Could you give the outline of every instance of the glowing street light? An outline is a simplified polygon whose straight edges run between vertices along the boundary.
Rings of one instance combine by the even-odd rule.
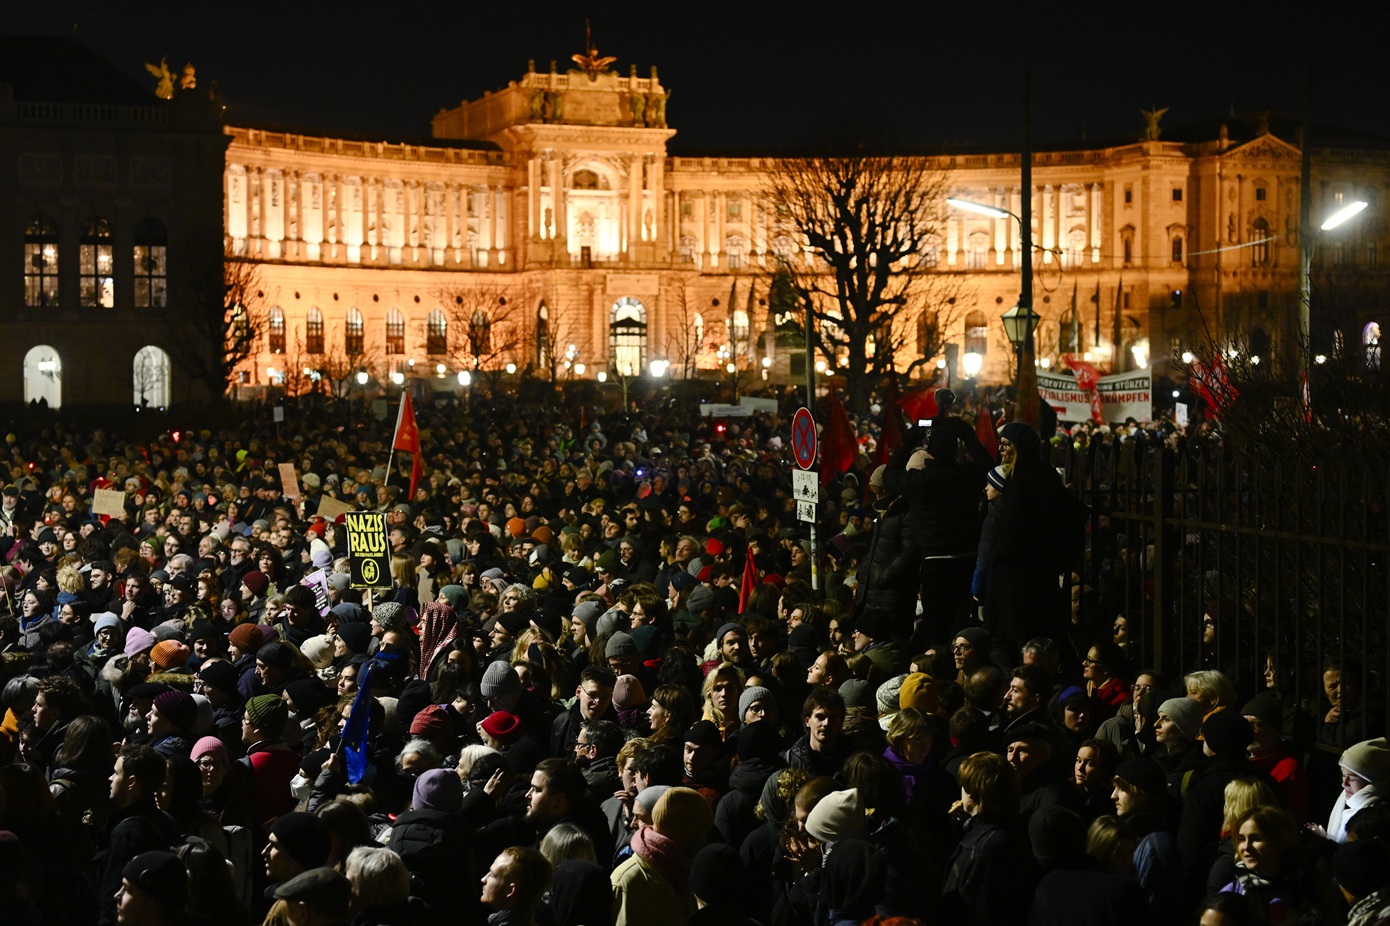
[[[978,375],[982,367],[983,359],[981,354],[973,351],[968,351],[962,357],[962,367],[967,378],[973,378]]]
[[[987,216],[993,218],[1000,219],[1012,217],[1018,218],[1011,212],[991,205],[949,197],[946,201],[948,205],[961,210]]]
[[[369,380],[369,375],[365,369],[360,369],[356,374],[356,380],[359,386],[366,386]]]
[[[1353,201],[1335,212],[1322,223],[1320,230],[1325,231],[1333,229],[1349,220],[1368,207],[1368,201]]]
[[[471,373],[467,370],[460,370],[457,375],[457,379],[460,386],[467,387],[471,385]]]

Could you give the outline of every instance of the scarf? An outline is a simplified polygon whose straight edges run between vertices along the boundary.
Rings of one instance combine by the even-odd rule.
[[[635,832],[631,840],[631,847],[636,855],[655,869],[672,887],[683,904],[689,905],[690,897],[688,878],[692,860],[683,849],[669,838],[658,833],[654,827],[644,826]]]
[[[421,622],[420,645],[421,655],[420,668],[421,676],[427,679],[434,660],[452,644],[458,634],[458,622],[453,608],[443,602],[429,602],[424,605]]]

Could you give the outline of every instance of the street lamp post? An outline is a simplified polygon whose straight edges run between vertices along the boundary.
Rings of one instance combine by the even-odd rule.
[[[1040,317],[1028,306],[1020,304],[1002,314],[1001,318],[1007,338],[1016,351],[1018,358],[1017,376],[1021,387],[1023,379],[1025,347],[1032,338],[1032,334]]]

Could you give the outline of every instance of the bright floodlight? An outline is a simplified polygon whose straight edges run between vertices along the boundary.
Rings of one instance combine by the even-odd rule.
[[[962,365],[966,376],[972,378],[980,372],[983,360],[982,355],[976,352],[971,351],[965,353],[962,357]]]
[[[952,198],[947,198],[947,204],[955,208],[988,216],[994,218],[1007,218],[1012,214],[995,206]]]
[[[471,373],[466,370],[460,370],[457,375],[459,385],[466,387],[471,384]]]
[[[1348,204],[1328,217],[1320,227],[1322,231],[1330,230],[1344,223],[1368,207],[1367,201],[1356,201]]]

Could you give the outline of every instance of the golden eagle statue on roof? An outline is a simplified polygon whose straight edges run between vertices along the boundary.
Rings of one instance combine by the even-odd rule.
[[[590,23],[586,20],[585,54],[572,54],[571,58],[588,77],[593,81],[599,74],[607,72],[610,66],[618,59],[614,56],[601,56],[592,38]]]

